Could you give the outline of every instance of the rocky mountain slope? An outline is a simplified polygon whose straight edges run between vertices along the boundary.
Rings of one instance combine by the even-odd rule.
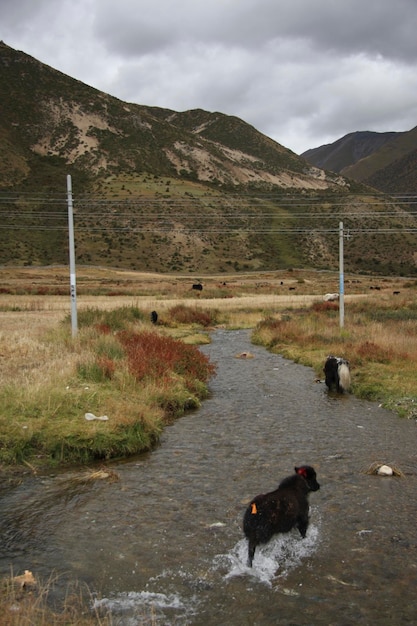
[[[0,125],[3,148],[1,157],[2,187],[11,186],[24,182],[39,170],[42,159],[71,166],[77,172],[83,171],[91,180],[104,176],[148,171],[154,175],[181,177],[208,184],[222,185],[231,189],[250,186],[269,189],[273,186],[284,188],[328,189],[342,184],[338,178],[318,171],[292,152],[263,135],[240,119],[219,113],[210,113],[200,110],[177,113],[173,111],[123,102],[107,94],[98,91],[63,74],[27,55],[0,43],[0,76],[2,111]]]
[[[316,167],[236,117],[199,110],[181,112],[124,102],[67,76],[2,42],[0,46],[0,210],[3,218],[0,233],[0,264],[45,264],[68,262],[66,177],[72,175],[77,263],[153,271],[198,273],[272,269],[307,266],[335,269],[338,261],[338,223],[341,218],[358,232],[350,244],[351,254],[346,260],[346,269],[392,273],[415,272],[414,244],[395,231],[413,222],[407,207],[390,204],[390,217],[377,223],[394,226],[394,234],[383,234],[371,241],[365,231],[371,221],[369,215],[385,206],[386,200],[369,188],[343,176]],[[393,241],[401,242],[401,252],[393,253]]]

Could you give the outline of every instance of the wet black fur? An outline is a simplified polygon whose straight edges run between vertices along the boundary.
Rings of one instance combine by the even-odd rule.
[[[308,496],[309,492],[318,490],[320,486],[316,479],[316,471],[310,466],[295,467],[295,474],[284,479],[275,491],[257,496],[251,501],[244,515],[243,522],[244,533],[248,540],[248,566],[251,567],[257,545],[267,543],[275,534],[289,532],[292,528],[297,528],[304,539],[309,523],[309,507]]]

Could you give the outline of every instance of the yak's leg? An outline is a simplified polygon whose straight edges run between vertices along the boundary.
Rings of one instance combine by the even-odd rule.
[[[307,514],[307,516],[303,516],[298,519],[297,523],[297,527],[300,533],[302,538],[305,538],[309,523],[309,519]]]
[[[248,548],[248,558],[247,563],[248,567],[252,567],[253,560],[257,544],[255,540],[253,539],[249,539]]]

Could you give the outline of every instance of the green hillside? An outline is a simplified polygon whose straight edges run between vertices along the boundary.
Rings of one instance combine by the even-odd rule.
[[[338,224],[342,218],[352,233],[346,262],[348,271],[413,274],[416,270],[414,238],[410,232],[416,224],[408,205],[394,201],[359,183],[314,166],[236,117],[199,110],[181,112],[124,102],[73,79],[0,42],[0,209],[2,218],[0,232],[0,265],[41,265],[68,262],[66,178],[72,175],[77,263],[150,271],[199,273],[261,270],[300,267],[334,269],[338,262]]]

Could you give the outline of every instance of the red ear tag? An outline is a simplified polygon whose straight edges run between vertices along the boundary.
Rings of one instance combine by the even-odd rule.
[[[252,503],[251,508],[252,506],[251,510],[251,514],[257,514],[257,508],[255,503]]]
[[[305,478],[307,478],[307,471],[303,468],[299,468],[297,472],[297,473]]]

